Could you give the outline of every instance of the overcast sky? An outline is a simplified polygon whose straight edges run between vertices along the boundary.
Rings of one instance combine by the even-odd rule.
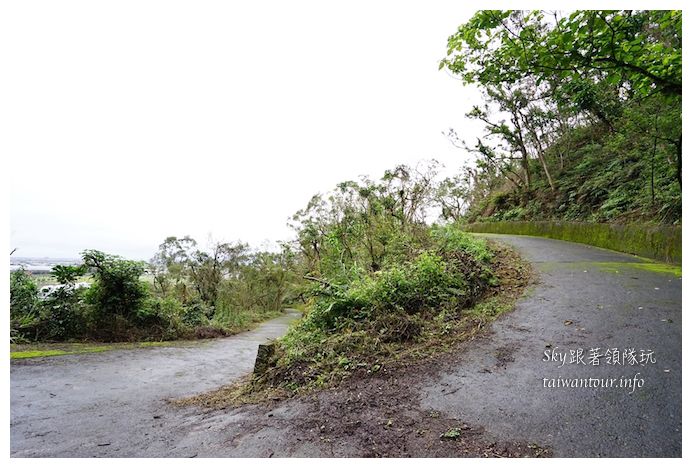
[[[77,256],[82,249],[94,248],[136,259],[149,259],[165,236],[188,234],[204,242],[210,233],[218,240],[243,240],[256,246],[292,236],[285,221],[315,193],[329,190],[338,182],[366,174],[377,177],[396,164],[434,158],[455,169],[467,158],[440,134],[452,126],[464,137],[474,137],[479,131],[468,126],[463,114],[479,100],[478,93],[436,67],[445,54],[447,37],[474,12],[459,2],[342,2],[237,2],[155,2],[138,0],[113,2],[16,2],[6,7],[12,18],[2,35],[9,43],[3,58],[7,121],[3,132],[10,150],[10,243],[19,256]]]

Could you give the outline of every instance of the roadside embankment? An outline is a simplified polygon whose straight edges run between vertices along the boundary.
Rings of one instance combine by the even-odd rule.
[[[616,224],[552,221],[498,221],[467,224],[464,229],[470,232],[526,235],[544,237],[586,244],[675,264],[681,264],[682,258],[682,226],[660,225]]]

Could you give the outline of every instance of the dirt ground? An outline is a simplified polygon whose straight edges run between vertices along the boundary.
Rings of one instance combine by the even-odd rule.
[[[550,449],[526,440],[499,441],[487,436],[483,427],[443,416],[440,412],[425,410],[420,402],[420,383],[434,377],[435,370],[454,366],[455,355],[449,355],[443,358],[421,362],[414,365],[388,370],[376,376],[357,376],[346,381],[340,387],[285,401],[244,407],[240,412],[246,416],[237,428],[238,438],[230,440],[233,445],[247,444],[247,435],[270,431],[285,434],[295,434],[295,445],[318,446],[320,456],[397,457],[550,457]],[[264,456],[285,455],[279,445],[279,450],[265,452]],[[290,407],[301,409],[290,413],[290,417],[282,417]]]

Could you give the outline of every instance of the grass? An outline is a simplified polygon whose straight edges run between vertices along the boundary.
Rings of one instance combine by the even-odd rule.
[[[682,278],[682,268],[678,265],[673,265],[651,262],[653,263],[623,262],[594,262],[593,264],[602,271],[612,272],[618,274],[621,270],[632,269],[641,270],[661,274],[673,275],[678,278]]]
[[[682,278],[682,270],[681,266],[649,261],[638,262],[571,262],[567,263],[561,262],[542,262],[539,267],[542,272],[550,272],[558,268],[562,268],[581,269],[586,270],[595,269],[599,271],[608,273],[619,274],[624,271],[629,271],[636,270],[674,276],[677,278]]]
[[[194,346],[209,340],[181,340],[177,341],[144,342],[126,343],[48,343],[10,344],[10,359],[23,359],[75,354],[99,353],[114,350],[159,347],[181,347]]]
[[[53,356],[69,354],[68,352],[59,350],[32,350],[30,351],[21,351],[11,352],[10,355],[11,359],[19,359],[32,358]]]

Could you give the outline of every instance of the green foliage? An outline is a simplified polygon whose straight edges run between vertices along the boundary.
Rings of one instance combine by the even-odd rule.
[[[200,300],[194,300],[187,303],[180,311],[180,319],[183,324],[189,327],[193,327],[202,325],[208,322],[209,318],[214,315],[214,310],[210,307]]]
[[[441,257],[430,252],[423,252],[416,259],[401,266],[396,266],[377,272],[377,274],[364,276],[355,281],[346,288],[337,290],[331,295],[317,302],[314,308],[308,315],[308,321],[314,326],[327,330],[333,330],[341,328],[351,320],[372,320],[379,314],[394,311],[400,314],[414,314],[439,305],[447,299],[467,294],[467,284],[464,277],[454,275],[455,271],[444,262]]]
[[[483,123],[488,135],[471,145],[461,141],[451,129],[448,135],[454,144],[463,145],[477,157],[476,168],[464,182],[467,192],[467,221],[548,220],[573,220],[595,222],[651,221],[674,224],[681,221],[682,154],[681,83],[681,11],[576,11],[567,16],[539,11],[488,11],[479,11],[450,38],[447,58],[440,64],[469,82],[480,86],[486,102],[473,108],[466,116]]]
[[[436,243],[443,252],[465,252],[469,254],[476,260],[483,263],[487,263],[492,259],[493,255],[486,242],[482,239],[473,236],[464,231],[457,225],[447,225],[441,226],[435,225],[431,230],[432,237]]]
[[[80,277],[86,273],[86,266],[84,265],[77,266],[61,265],[57,265],[52,268],[52,272],[54,276],[60,284],[65,285],[74,285]]]
[[[448,40],[448,56],[440,65],[460,75],[469,83],[477,82],[484,84],[516,81],[530,75],[549,80],[555,77],[565,81],[587,77],[598,77],[613,86],[620,86],[627,81],[633,91],[647,95],[654,89],[671,94],[682,95],[682,12],[661,10],[625,11],[578,10],[565,17],[553,16],[542,11],[507,11],[485,10],[478,12]]]
[[[46,296],[42,298],[36,285],[30,275],[23,270],[18,270],[11,273],[10,289],[11,293],[10,313],[11,333],[11,341],[16,342],[35,340],[64,340],[83,336],[86,331],[86,323],[88,311],[84,299],[84,289],[76,287],[75,283],[84,272],[84,268],[68,266],[56,266],[53,270],[54,276],[59,279],[61,284],[57,286]]]
[[[95,334],[106,340],[122,339],[127,336],[131,324],[147,324],[153,316],[150,309],[144,307],[148,294],[147,285],[139,279],[145,271],[144,264],[140,262],[127,260],[95,250],[87,250],[82,253],[84,265],[94,274],[94,283],[85,296],[92,308],[91,317]]]
[[[298,238],[298,246],[304,259],[303,270],[308,276],[328,278],[334,284],[348,283],[364,271],[373,272],[408,260],[427,234],[424,223],[426,211],[434,198],[436,191],[434,180],[439,165],[435,161],[413,168],[402,165],[386,172],[378,182],[363,177],[360,182],[349,181],[338,184],[335,190],[324,196],[315,195],[305,209],[298,211],[292,219]]]
[[[168,237],[160,246],[158,252],[149,265],[154,281],[154,293],[161,298],[171,298],[180,303],[181,307],[177,316],[180,327],[190,333],[194,330],[213,328],[220,330],[242,330],[263,319],[275,316],[288,302],[295,300],[293,265],[295,254],[287,245],[281,246],[281,252],[252,252],[246,244],[240,242],[232,243],[213,242],[207,249],[201,248],[195,240],[187,236],[182,238]]]
[[[489,265],[493,255],[485,241],[473,237],[452,225],[427,228],[427,235],[417,237],[421,243],[412,246],[410,259],[376,271],[362,269],[348,282],[331,283],[327,277],[313,292],[314,296],[303,320],[280,341],[280,358],[270,377],[283,385],[320,384],[340,373],[362,367],[366,361],[369,369],[380,368],[376,358],[387,354],[387,347],[418,340],[426,333],[445,333],[451,328],[443,324],[445,320],[458,316],[463,309],[474,304],[496,280]]]
[[[632,103],[624,107],[621,117],[612,121],[617,129],[614,133],[603,132],[598,126],[576,128],[546,151],[547,158],[555,166],[562,166],[555,179],[555,192],[542,180],[537,181],[530,192],[497,188],[486,197],[473,200],[469,208],[467,221],[497,220],[558,220],[629,223],[639,221],[651,221],[673,224],[679,223],[682,212],[681,190],[677,180],[676,167],[669,162],[675,161],[679,143],[676,139],[668,136],[678,131],[672,128],[678,125],[676,104],[668,104],[659,98],[651,97],[644,103]],[[570,139],[571,154],[560,162],[560,148]],[[656,139],[656,152],[654,153],[654,139]],[[664,132],[665,125],[670,129]]]
[[[87,310],[86,305],[83,299],[84,295],[83,290],[74,288],[70,283],[63,283],[50,294],[42,304],[44,311],[42,315],[42,338],[54,341],[59,341],[83,336],[86,330]]]
[[[158,339],[167,340],[190,336],[190,329],[185,322],[184,317],[186,311],[182,304],[175,298],[170,296],[162,297],[148,296],[143,305],[141,310],[145,311],[133,326],[137,330],[130,333],[137,335],[141,338]]]
[[[172,281],[177,287],[182,281],[187,281],[193,288],[197,296],[210,307],[214,306],[217,299],[218,292],[224,276],[234,276],[248,258],[248,245],[243,243],[225,243],[219,242],[213,243],[209,249],[201,249],[195,240],[186,235],[184,238],[168,237],[159,247],[159,251],[150,263],[149,267],[153,274],[155,284],[161,294],[166,294]]]
[[[39,323],[41,308],[37,286],[28,273],[22,269],[10,272],[10,325],[11,341],[23,341],[36,335],[36,327]]]

